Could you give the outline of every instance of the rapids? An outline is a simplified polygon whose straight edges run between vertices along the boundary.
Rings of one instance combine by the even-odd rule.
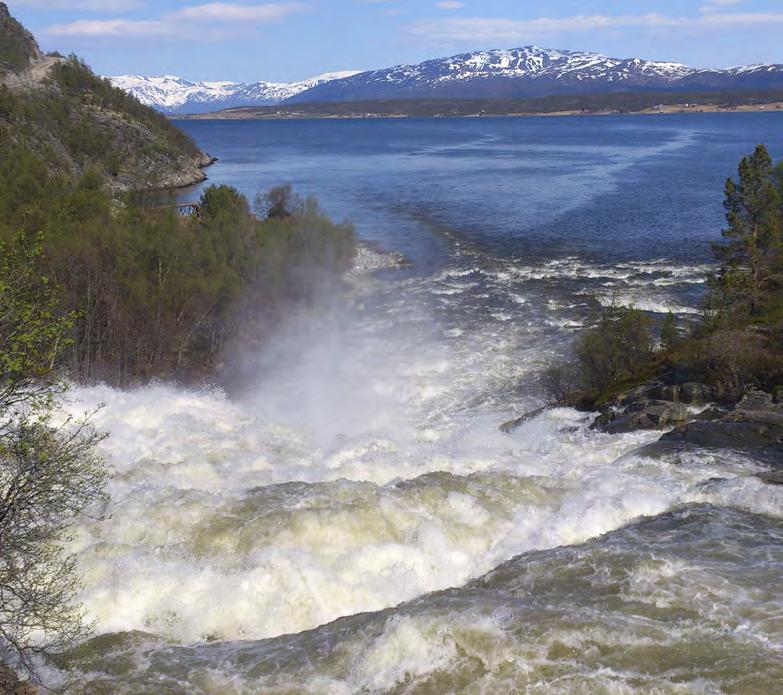
[[[604,277],[597,268],[575,268],[573,260],[535,274],[494,261],[479,267],[455,253],[455,268],[427,278],[358,278],[347,302],[295,319],[257,361],[259,378],[231,399],[218,390],[190,391],[163,384],[125,392],[99,387],[74,390],[74,413],[106,403],[94,421],[111,435],[102,448],[114,471],[109,508],[81,527],[74,542],[86,583],[82,597],[100,635],[86,661],[109,692],[153,692],[153,683],[166,673],[168,693],[394,692],[405,683],[418,684],[412,692],[440,692],[438,683],[473,683],[478,668],[488,691],[507,681],[517,687],[562,677],[573,689],[669,678],[673,666],[662,657],[659,676],[636,674],[622,658],[598,654],[629,642],[639,651],[660,649],[668,608],[688,602],[690,583],[710,574],[701,557],[669,533],[663,546],[626,540],[622,559],[602,559],[602,547],[615,552],[612,538],[590,542],[642,517],[680,519],[670,511],[695,506],[697,516],[725,506],[769,516],[769,533],[778,533],[783,488],[767,485],[755,476],[760,466],[735,454],[671,454],[653,459],[633,452],[659,435],[651,431],[614,437],[589,431],[590,417],[567,409],[549,410],[508,436],[499,432],[498,423],[541,402],[529,382],[562,346],[562,325],[569,320],[580,326],[588,309],[573,301],[538,300],[539,284],[563,276]],[[762,617],[776,599],[754,585],[745,586],[748,616],[731,586],[715,579],[701,609],[716,621],[716,600],[747,638],[774,650],[783,633]],[[359,620],[363,637],[346,637],[344,627],[314,629],[337,619],[370,611],[382,612]],[[574,575],[569,552],[597,555],[594,579]],[[542,563],[537,580],[529,585],[510,568],[529,567],[523,558],[492,572],[515,555]],[[118,650],[151,674],[111,671]],[[652,269],[643,267],[609,273],[632,284]],[[637,615],[639,604],[661,605],[652,627]],[[560,607],[549,607],[538,589],[561,586]],[[417,597],[470,582],[491,573],[466,589],[415,601]],[[692,271],[678,269],[662,275],[673,283],[690,281]],[[278,668],[278,649],[302,654]],[[709,650],[691,665],[695,674],[713,657]],[[611,596],[615,602],[608,617],[598,610]],[[579,590],[584,606],[572,604],[568,592]],[[558,630],[539,643],[546,622]],[[743,572],[729,566],[734,582],[742,584]],[[475,311],[477,294],[492,311]],[[504,305],[513,303],[514,321],[507,320]],[[745,580],[751,582],[760,569],[752,565]],[[311,663],[312,648],[327,661]],[[601,585],[591,599],[586,586]],[[534,605],[516,606],[517,595]],[[174,644],[204,644],[182,650]]]
[[[104,404],[93,420],[109,436],[100,447],[112,470],[110,503],[81,522],[71,543],[85,580],[81,598],[97,636],[66,656],[71,675],[54,670],[48,675],[73,695],[165,695],[537,693],[779,693],[783,682],[783,488],[761,481],[762,464],[734,452],[657,451],[646,448],[660,433],[602,434],[590,430],[591,416],[568,409],[549,409],[506,436],[497,426],[545,403],[540,378],[603,304],[622,303],[692,321],[709,269],[708,242],[720,225],[720,181],[745,151],[739,136],[752,114],[722,119],[570,120],[497,119],[491,122],[209,124],[189,125],[204,148],[222,158],[212,176],[242,186],[293,181],[306,192],[322,193],[326,209],[356,219],[361,234],[409,257],[410,264],[396,269],[366,249],[345,293],[290,318],[261,353],[223,356],[245,366],[242,387],[230,393],[157,384],[124,392],[101,386],[73,388],[69,409],[74,415]],[[782,130],[767,133],[780,150]]]

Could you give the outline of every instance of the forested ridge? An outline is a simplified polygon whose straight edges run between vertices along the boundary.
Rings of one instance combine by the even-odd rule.
[[[6,156],[10,145],[23,146],[39,154],[52,172],[80,176],[90,169],[99,171],[105,178],[105,185],[112,190],[123,191],[187,185],[205,179],[201,168],[213,161],[199,150],[193,141],[161,115],[94,74],[84,62],[75,56],[44,55],[32,35],[11,16],[6,5],[0,2],[0,138]]]

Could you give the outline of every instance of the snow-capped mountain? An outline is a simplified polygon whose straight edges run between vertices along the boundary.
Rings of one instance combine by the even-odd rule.
[[[694,90],[783,89],[783,65],[767,65],[719,70],[696,69],[679,63],[614,58],[592,53],[526,47],[517,49],[483,51],[363,73],[319,85],[290,97],[289,103],[350,101],[411,98],[523,98],[556,94],[640,90]]]
[[[171,114],[212,112],[231,107],[305,103],[406,99],[505,99],[581,93],[601,93],[621,91],[694,91],[783,90],[783,65],[755,65],[722,70],[693,68],[679,63],[615,58],[593,53],[525,47],[516,49],[483,51],[374,71],[330,73],[297,83],[278,83],[190,82],[175,76],[152,77],[122,76],[110,78],[115,85],[131,93],[144,103]]]
[[[174,75],[156,76],[126,75],[109,77],[110,81],[117,87],[133,95],[143,103],[168,114],[202,113],[240,106],[255,106],[276,105],[302,92],[329,81],[354,76],[356,71],[346,71],[325,74],[296,83],[280,83],[272,82],[240,83],[227,81],[211,82],[192,82]]]

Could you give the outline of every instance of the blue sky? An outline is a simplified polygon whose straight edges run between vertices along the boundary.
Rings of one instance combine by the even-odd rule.
[[[79,53],[100,74],[177,74],[193,80],[298,80],[328,71],[379,68],[472,50],[530,45],[601,52],[614,56],[678,61],[697,66],[724,67],[755,62],[783,62],[783,0],[627,0],[623,1],[509,0],[249,0],[6,0],[13,13],[34,31],[45,49]]]

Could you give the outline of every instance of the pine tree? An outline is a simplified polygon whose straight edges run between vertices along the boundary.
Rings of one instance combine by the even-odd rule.
[[[674,314],[672,312],[668,312],[663,322],[661,329],[661,335],[660,339],[661,347],[664,351],[668,351],[672,349],[677,341],[678,335],[676,321]]]
[[[725,203],[727,228],[723,230],[724,243],[714,245],[713,250],[722,267],[712,285],[719,291],[721,304],[732,313],[754,317],[762,313],[765,293],[775,272],[781,251],[782,222],[781,217],[781,192],[777,183],[770,155],[764,145],[759,145],[751,156],[743,158],[739,166],[739,181],[727,180],[725,188]]]

